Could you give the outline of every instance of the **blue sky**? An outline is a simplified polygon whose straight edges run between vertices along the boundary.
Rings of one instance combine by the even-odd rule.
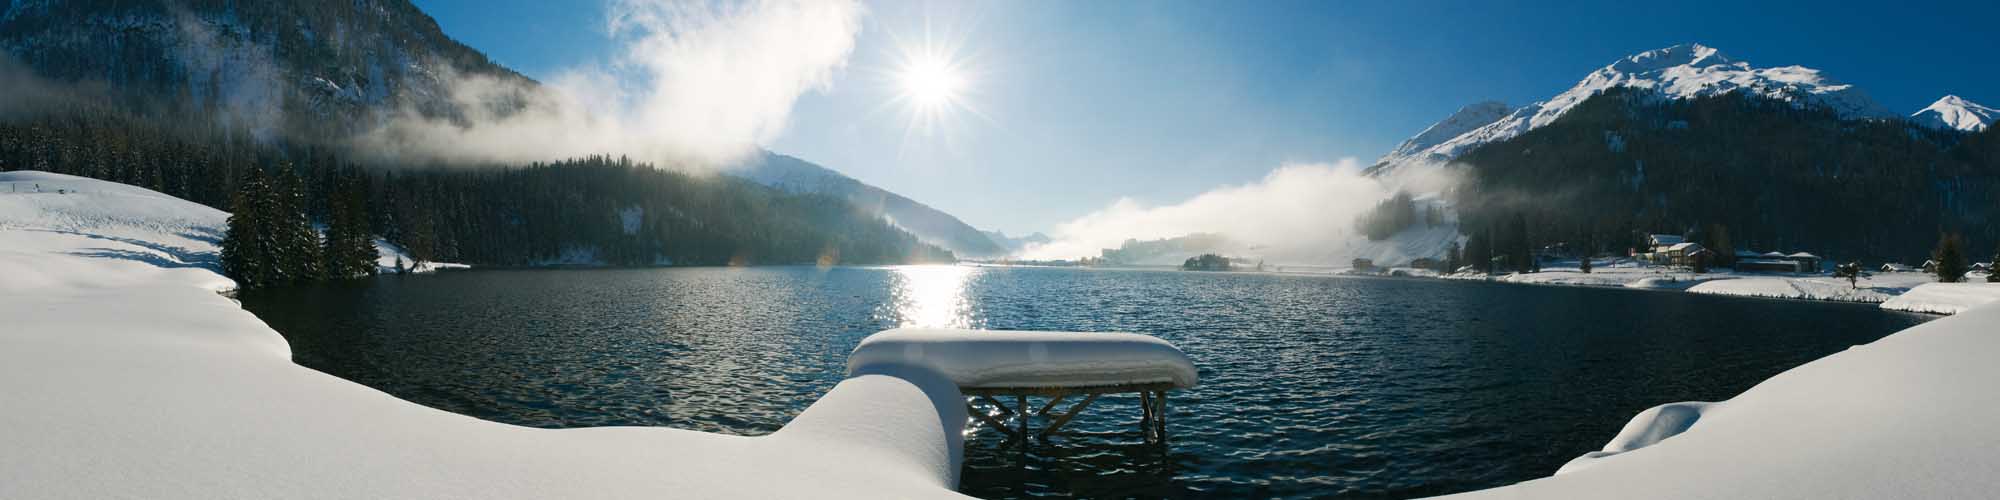
[[[1332,162],[1349,156],[1366,163],[1464,104],[1491,98],[1518,105],[1551,96],[1623,55],[1685,42],[1700,42],[1758,66],[1804,65],[1859,86],[1892,110],[1911,113],[1949,92],[1992,106],[2000,103],[2000,45],[1991,26],[2000,16],[2000,3],[1896,4],[1682,2],[1626,3],[1414,2],[1022,2],[953,3],[871,2],[852,56],[826,89],[799,98],[784,132],[765,146],[827,166],[944,210],[982,228],[1018,233],[1045,229],[1128,197],[1146,204],[1171,204],[1220,186],[1255,181],[1286,162]],[[607,35],[604,3],[525,0],[416,0],[452,36],[533,77],[547,78],[568,68],[605,61],[620,50]],[[956,41],[967,84],[964,109],[948,113],[936,130],[912,132],[902,108],[893,104],[901,48],[923,40],[927,21],[934,39]]]

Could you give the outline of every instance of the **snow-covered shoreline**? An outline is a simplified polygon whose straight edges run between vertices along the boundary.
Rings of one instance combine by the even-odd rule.
[[[952,382],[932,371],[880,363],[840,383],[778,432],[763,437],[739,437],[665,428],[534,429],[486,421],[417,405],[292,363],[284,338],[219,292],[235,285],[212,270],[225,213],[141,189],[51,174],[6,172],[0,181],[70,183],[63,193],[0,194],[0,343],[0,400],[16,411],[0,412],[0,498],[472,498],[525,497],[654,498],[773,497],[904,498],[954,497],[962,450],[963,399]],[[2000,379],[1997,285],[1883,282],[1870,289],[1898,289],[1882,308],[1957,314],[1794,368],[1722,403],[1672,403],[1640,414],[1602,450],[1572,462],[1557,476],[1469,494],[1465,497],[1781,498],[1977,497],[2000,489],[2000,429],[1987,424],[2000,414],[2000,396],[1985,384]],[[1553,271],[1495,279],[1527,283],[1693,289],[1725,281],[1656,273],[1620,273],[1607,268],[1595,273]]]
[[[1703,273],[1656,266],[1640,266],[1627,263],[1619,266],[1598,266],[1588,274],[1573,266],[1547,268],[1540,272],[1490,275],[1482,273],[1462,273],[1437,276],[1443,279],[1558,286],[1616,287],[1742,297],[1878,304],[1882,309],[1937,314],[1951,314],[2000,299],[2000,284],[1984,283],[1984,274],[1974,273],[1963,283],[1936,283],[1934,275],[1918,272],[1875,273],[1850,284],[1846,279],[1825,275],[1782,273],[1742,273],[1725,270]]]
[[[0,498],[955,498],[964,408],[955,386],[933,373],[886,368],[844,380],[775,434],[741,437],[666,428],[619,427],[551,430],[500,424],[429,408],[294,364],[284,338],[219,292],[235,286],[212,269],[226,213],[131,186],[38,172],[3,172],[0,182],[43,183],[44,193],[0,193],[0,346],[0,430]]]

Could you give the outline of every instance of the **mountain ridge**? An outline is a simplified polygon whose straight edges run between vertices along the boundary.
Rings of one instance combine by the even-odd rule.
[[[1620,59],[1590,73],[1571,88],[1548,99],[1517,108],[1491,122],[1412,152],[1401,147],[1377,160],[1370,172],[1383,172],[1411,162],[1453,160],[1478,146],[1515,137],[1553,122],[1585,100],[1608,89],[1620,87],[1645,89],[1664,99],[1686,99],[1738,92],[1790,102],[1795,106],[1823,106],[1846,119],[1879,119],[1900,118],[1856,87],[1821,75],[1819,70],[1795,65],[1760,69],[1730,57],[1716,49],[1695,42],[1641,52]],[[1430,128],[1405,143],[1422,144],[1418,139],[1430,133]],[[1455,113],[1448,121],[1460,116]]]
[[[847,200],[858,208],[883,217],[926,242],[942,247],[962,257],[981,258],[1002,256],[1009,252],[984,233],[966,224],[956,217],[904,196],[855,179],[832,169],[799,158],[767,151],[761,151],[754,160],[727,172],[786,192],[823,194]]]

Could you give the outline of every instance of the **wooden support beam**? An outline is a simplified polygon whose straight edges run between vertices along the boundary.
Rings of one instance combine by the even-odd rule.
[[[1066,413],[1059,417],[1046,428],[1037,435],[1044,440],[1049,436],[1052,435],[1069,422],[1070,420],[1083,411],[1101,395],[1093,393],[1088,395],[1082,400],[1072,405]]]
[[[987,404],[991,404],[996,408],[1000,408],[1000,414],[1004,414],[1004,416],[1014,416],[1014,408],[1006,408],[1006,404],[1005,404],[999,400],[994,400],[994,396],[986,396],[986,394],[980,394],[980,400],[984,400]]]
[[[1016,435],[1026,439],[1028,422],[1031,415],[1026,412],[1030,411],[1026,394],[1018,396],[1018,408],[1017,421],[1019,425],[1019,429]]]
[[[1043,405],[1036,415],[1045,416],[1049,414],[1050,410],[1054,408],[1058,403],[1065,399],[1068,395],[1058,395],[1051,398],[1047,404]]]
[[[986,412],[973,405],[968,402],[967,407],[968,413],[984,423],[1005,433],[1010,437],[1010,441],[1024,437],[994,418]]]

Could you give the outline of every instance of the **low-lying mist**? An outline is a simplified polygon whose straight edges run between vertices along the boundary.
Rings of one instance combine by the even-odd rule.
[[[1035,260],[1071,259],[1098,256],[1102,249],[1117,248],[1127,239],[1154,240],[1197,234],[1220,234],[1236,246],[1224,252],[1227,256],[1267,259],[1276,264],[1334,264],[1343,254],[1342,249],[1362,237],[1354,225],[1357,217],[1400,190],[1416,193],[1440,193],[1458,181],[1453,169],[1442,165],[1406,165],[1383,175],[1368,175],[1352,157],[1332,163],[1287,164],[1276,168],[1260,180],[1246,184],[1219,187],[1172,205],[1148,206],[1129,198],[1121,198],[1107,207],[1055,227],[1049,243],[1023,248],[1020,258]]]
[[[394,158],[469,164],[539,161],[596,154],[622,154],[665,165],[720,166],[739,160],[783,131],[795,101],[806,92],[826,88],[835,72],[844,68],[862,26],[863,6],[851,0],[756,0],[744,2],[685,2],[666,0],[611,0],[606,30],[622,49],[609,63],[578,65],[540,85],[481,75],[447,75],[450,97],[464,116],[436,119],[407,108],[354,140],[357,151]]]

